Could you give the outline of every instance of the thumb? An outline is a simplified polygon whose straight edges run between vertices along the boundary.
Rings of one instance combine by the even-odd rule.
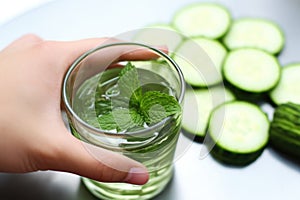
[[[111,151],[80,141],[68,133],[68,135],[64,139],[60,140],[61,144],[59,154],[56,154],[55,158],[56,161],[53,167],[54,170],[69,172],[73,173],[89,178],[99,181],[106,182],[125,182],[133,184],[141,185],[146,183],[149,179],[149,175],[146,168],[141,164],[129,158]]]

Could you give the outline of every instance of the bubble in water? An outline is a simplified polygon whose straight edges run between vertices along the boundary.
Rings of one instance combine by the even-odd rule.
[[[113,86],[106,90],[105,95],[108,97],[115,97],[119,95],[120,93],[120,91],[118,85],[113,85]]]

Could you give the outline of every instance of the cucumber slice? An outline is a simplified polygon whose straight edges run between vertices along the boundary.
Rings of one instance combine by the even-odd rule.
[[[221,73],[222,66],[224,61],[227,54],[227,51],[223,44],[221,43],[217,40],[208,39],[203,37],[196,37],[198,38],[193,38],[193,41],[201,47],[206,53],[213,63],[218,73]],[[223,80],[221,79],[217,80],[214,81],[216,82],[211,84],[214,84],[219,83]]]
[[[210,145],[215,144],[211,152],[214,157],[224,163],[234,165],[245,165],[249,164],[258,158],[258,157],[262,152],[268,141],[269,120],[266,115],[257,105],[242,101],[233,101],[221,105],[212,112],[209,122],[208,130],[210,138],[211,138]]]
[[[277,105],[278,105],[289,102],[300,104],[300,81],[299,77],[300,71],[300,63],[293,63],[295,64],[290,64],[283,67],[282,70],[281,78],[278,84],[270,93],[270,97],[273,102]]]
[[[225,44],[230,50],[238,48],[243,48],[247,47],[258,48],[266,51],[272,54],[276,54],[280,52],[283,48],[285,39],[284,38],[283,32],[280,27],[273,22],[265,19],[251,18],[242,18],[234,21],[230,29],[226,35],[223,40]]]
[[[146,27],[137,31],[136,35],[133,37],[133,41],[136,42],[142,43],[153,46],[154,45],[166,45],[171,53],[176,50],[176,47],[182,42],[183,38],[181,34],[179,34],[177,30],[170,25],[169,24],[165,24],[159,23],[161,24],[153,24],[149,25]]]
[[[223,74],[225,79],[233,86],[243,91],[254,93],[261,93],[269,91],[274,88],[279,81],[281,73],[281,68],[278,61],[276,57],[264,51],[258,49],[248,48],[244,48],[242,49],[237,49],[230,52],[225,60],[223,68]]]
[[[300,159],[300,105],[293,103],[289,102],[285,103],[279,105],[275,110],[271,124],[270,129],[270,142],[272,146],[281,151],[291,155],[295,156]]]
[[[230,91],[224,87],[220,86],[216,86],[208,89],[193,89],[191,88],[186,91],[184,105],[182,121],[182,126],[183,130],[193,135],[199,136],[202,140],[205,136],[208,122],[211,111],[217,106],[225,102],[231,101],[235,99],[234,95]]]
[[[180,67],[184,75],[185,79],[187,83],[193,86],[200,87],[206,87],[210,86],[215,85],[222,82],[221,68],[227,54],[225,47],[218,41],[201,37],[190,39],[185,40],[178,48],[174,54],[173,58],[177,63]]]
[[[198,36],[202,36],[214,39],[222,37],[228,30],[231,23],[231,16],[227,9],[219,4],[211,3],[195,3],[187,6],[177,11],[177,12],[174,16],[173,21],[173,25],[184,35],[188,37]]]

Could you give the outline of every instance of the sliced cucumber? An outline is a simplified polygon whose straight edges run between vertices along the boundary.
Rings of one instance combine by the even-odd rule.
[[[221,43],[217,40],[208,39],[203,37],[195,37],[197,38],[193,38],[193,41],[201,47],[206,53],[213,63],[218,73],[221,73],[221,69],[225,58],[227,54],[227,51],[223,44]],[[221,79],[217,80],[215,80],[215,84],[218,83],[219,83],[223,80]]]
[[[227,9],[219,4],[209,3],[195,3],[187,6],[179,10],[175,15],[173,19],[173,25],[184,35],[188,37],[199,36],[203,36],[208,38],[212,38],[214,39],[219,38],[225,34],[229,28],[231,21],[231,16]]]
[[[289,154],[295,156],[300,159],[300,105],[289,102],[288,103],[284,103],[278,106],[275,110],[272,122],[270,128],[270,141],[273,146],[277,149],[281,151]]]
[[[260,108],[254,104],[242,101],[233,101],[221,105],[212,112],[209,122],[208,130],[211,141],[210,145],[214,145],[211,152],[214,157],[224,163],[234,165],[247,165],[254,161],[262,152],[268,141],[269,121],[266,114],[262,112]]]
[[[136,35],[134,36],[133,41],[136,42],[147,44],[152,46],[155,45],[166,45],[168,48],[169,52],[171,52],[175,51],[177,46],[182,42],[183,38],[181,34],[179,34],[177,30],[170,25],[169,24],[165,24],[159,23],[161,24],[153,24],[149,25],[146,27],[137,31]]]
[[[182,126],[183,130],[194,135],[198,136],[203,139],[206,134],[207,125],[211,111],[217,106],[221,104],[235,99],[234,95],[230,91],[225,88],[221,86],[218,86],[207,89],[193,89],[191,88],[186,91],[185,96],[184,107],[183,111]]]
[[[279,81],[281,73],[281,68],[278,61],[276,57],[264,51],[257,49],[247,48],[233,50],[229,53],[224,63],[223,69],[223,73],[224,77],[230,84],[239,89],[243,91],[254,93],[261,93],[269,91],[274,88]]]
[[[270,93],[270,97],[273,102],[277,105],[278,105],[289,102],[300,104],[300,76],[300,63],[294,63],[296,64],[291,64],[283,67],[282,69],[282,73],[281,78],[278,84]]]
[[[280,27],[273,22],[265,19],[251,18],[241,18],[241,19],[234,20],[230,29],[224,38],[224,42],[227,47],[232,50],[232,49],[249,47],[258,48],[266,51],[272,54],[276,54],[280,52],[284,45],[284,37],[283,32]]]
[[[193,86],[201,87],[205,87],[215,85],[222,82],[221,68],[224,60],[226,56],[227,52],[223,45],[219,41],[205,38],[201,37],[190,39],[185,40],[177,49],[173,56],[174,59],[180,67],[184,75],[185,79],[187,83]]]

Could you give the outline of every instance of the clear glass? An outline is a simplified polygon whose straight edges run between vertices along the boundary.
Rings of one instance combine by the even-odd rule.
[[[127,156],[144,164],[147,168],[150,174],[150,178],[147,184],[143,185],[136,185],[125,183],[111,183],[99,182],[85,178],[82,179],[87,188],[96,196],[102,199],[140,199],[149,199],[161,192],[172,178],[173,174],[173,160],[181,124],[181,114],[168,117],[160,122],[142,129],[134,130],[129,130],[119,133],[101,130],[97,120],[97,110],[102,108],[98,100],[99,95],[110,95],[114,104],[113,97],[116,93],[115,88],[115,83],[118,79],[118,75],[121,68],[128,60],[138,68],[139,80],[144,90],[163,90],[174,96],[182,106],[185,88],[183,76],[177,64],[165,53],[157,49],[142,44],[121,42],[123,43],[116,43],[104,44],[86,53],[76,60],[69,69],[66,74],[63,85],[63,98],[71,131],[74,136],[88,144],[92,144],[93,148],[85,144],[86,149],[97,158],[97,152],[94,148],[101,147]],[[153,58],[149,60],[145,60],[142,54],[137,53],[145,50],[151,52]]]

